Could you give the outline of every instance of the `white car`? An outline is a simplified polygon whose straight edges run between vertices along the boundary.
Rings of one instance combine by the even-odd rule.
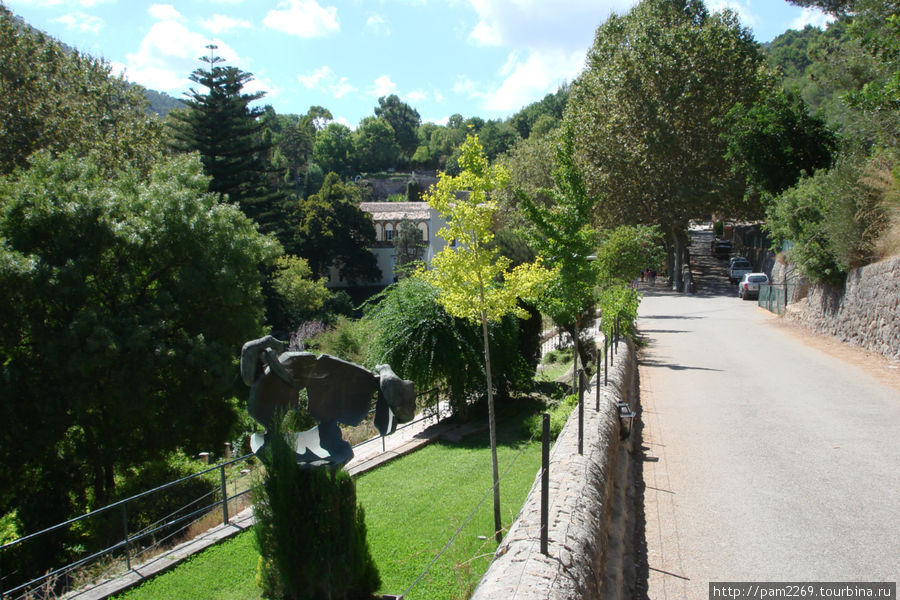
[[[728,271],[729,283],[734,284],[740,281],[745,274],[753,272],[752,264],[746,258],[736,257],[731,259]]]
[[[769,283],[768,276],[764,273],[751,273],[743,274],[743,276],[738,284],[738,296],[744,300],[751,298],[757,298],[759,294],[760,285]]]

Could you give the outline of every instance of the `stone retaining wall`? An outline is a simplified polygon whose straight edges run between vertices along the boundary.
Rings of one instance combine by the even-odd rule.
[[[848,276],[844,291],[838,290],[819,284],[810,285],[807,298],[788,306],[785,317],[799,322],[814,331],[836,337],[842,341],[851,343],[881,354],[890,359],[900,359],[900,257],[895,257],[854,270]],[[776,275],[772,280],[779,281]]]
[[[596,410],[595,386],[585,393],[583,456],[577,453],[578,411],[573,412],[551,451],[550,474],[548,545],[549,557],[540,553],[540,471],[518,516],[495,554],[494,560],[473,594],[472,600],[503,599],[599,599],[630,598],[634,584],[632,535],[628,534],[633,520],[628,497],[630,482],[630,440],[620,441],[617,401],[623,399],[633,406],[637,402],[635,353],[632,345],[620,342],[619,351],[609,372],[609,386],[600,385],[600,411]]]

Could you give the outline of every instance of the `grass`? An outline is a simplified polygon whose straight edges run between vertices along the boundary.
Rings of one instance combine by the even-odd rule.
[[[358,500],[365,509],[369,543],[382,579],[381,594],[401,594],[409,588],[472,512],[480,499],[487,497],[447,550],[410,592],[408,599],[455,599],[468,597],[489,564],[496,547],[493,537],[493,507],[491,493],[491,462],[486,432],[455,443],[439,441],[357,478]],[[252,532],[247,532],[195,556],[175,569],[117,597],[129,600],[180,598],[219,600],[257,599],[261,597],[255,581],[257,555]],[[540,442],[523,438],[522,422],[534,411],[522,411],[506,405],[506,418],[498,415],[498,459],[501,476],[501,509],[503,528],[508,529],[532,485],[540,465]]]

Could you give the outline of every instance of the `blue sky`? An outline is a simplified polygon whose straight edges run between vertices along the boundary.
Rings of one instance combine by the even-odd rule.
[[[191,85],[186,76],[201,65],[198,59],[210,42],[219,45],[218,53],[231,64],[253,74],[252,91],[266,91],[265,102],[281,113],[305,113],[311,104],[327,107],[337,120],[353,127],[364,117],[372,115],[379,96],[394,93],[418,110],[424,120],[442,123],[454,113],[485,118],[505,118],[578,76],[595,30],[612,12],[624,13],[634,4],[633,0],[190,0],[150,2],[142,0],[0,0],[28,23],[85,52],[104,58],[133,81],[180,98]],[[824,15],[790,5],[784,0],[706,0],[710,10],[734,9],[759,42],[767,42],[788,29],[824,24]]]

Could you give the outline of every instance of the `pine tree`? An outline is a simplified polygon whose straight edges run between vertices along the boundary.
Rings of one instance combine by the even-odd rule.
[[[210,55],[199,58],[209,66],[199,68],[192,73],[189,79],[206,89],[205,93],[192,88],[186,95],[187,109],[170,113],[170,146],[179,151],[199,151],[206,175],[211,176],[210,191],[219,193],[238,204],[246,215],[258,222],[265,233],[278,230],[275,212],[281,203],[269,184],[267,164],[264,158],[270,149],[261,133],[264,124],[259,118],[265,110],[249,105],[264,96],[264,92],[242,93],[245,85],[253,79],[253,75],[235,67],[221,65],[225,60],[214,53],[218,46],[208,45]]]

